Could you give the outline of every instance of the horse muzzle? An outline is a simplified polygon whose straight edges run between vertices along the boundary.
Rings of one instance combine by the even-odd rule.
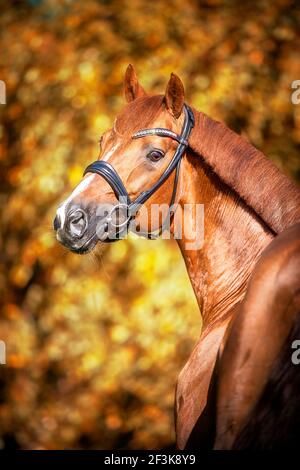
[[[65,208],[63,208],[63,205],[59,207],[53,222],[53,227],[55,231],[58,241],[73,252],[82,254],[91,251],[99,241],[104,242],[112,242],[124,238],[128,231],[129,224],[131,217],[129,214],[127,204],[120,203],[115,205],[109,204],[103,204],[97,207],[91,207],[83,208],[77,205]]]

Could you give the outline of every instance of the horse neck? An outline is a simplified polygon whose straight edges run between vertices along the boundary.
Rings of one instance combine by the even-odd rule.
[[[300,191],[298,187],[277,169],[275,165],[261,152],[251,145],[246,139],[232,131],[221,123],[210,118],[203,113],[193,110],[195,117],[195,126],[190,137],[189,143],[191,148],[197,155],[202,157],[209,166],[229,188],[236,192],[239,196],[256,214],[274,234],[278,234],[296,222],[300,221]]]
[[[201,250],[187,250],[187,241],[185,235],[179,243],[187,268],[203,317],[203,326],[208,329],[225,321],[234,310],[234,306],[243,298],[248,279],[259,256],[265,246],[280,232],[300,220],[300,189],[286,177],[259,151],[243,138],[232,131],[222,124],[193,109],[195,117],[195,125],[189,140],[191,150],[184,159],[181,175],[181,204],[192,203],[204,203],[204,243]]]
[[[183,236],[178,242],[184,258],[189,276],[202,314],[204,331],[209,331],[226,323],[230,318],[230,312],[234,312],[234,306],[243,298],[247,282],[257,259],[263,249],[272,239],[273,235],[252,210],[248,208],[241,198],[228,188],[211,170],[200,157],[192,153],[188,153],[182,164],[182,169],[180,183],[180,203],[183,209],[187,203],[193,209],[189,213],[189,219],[196,218],[196,204],[204,204],[204,242],[200,249],[191,250],[189,244],[191,237],[188,228],[183,230]]]

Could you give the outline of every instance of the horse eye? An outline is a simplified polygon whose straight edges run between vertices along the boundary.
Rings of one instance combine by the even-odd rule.
[[[164,152],[160,150],[152,150],[147,154],[147,158],[153,162],[157,162],[158,161],[162,158],[164,157]]]

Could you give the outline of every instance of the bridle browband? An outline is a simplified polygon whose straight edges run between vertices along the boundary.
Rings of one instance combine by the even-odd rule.
[[[123,202],[113,207],[106,221],[118,229],[117,235],[124,231],[128,226],[130,222],[135,216],[139,209],[164,183],[176,168],[173,190],[169,207],[169,212],[166,221],[173,213],[172,207],[175,200],[178,182],[181,159],[188,145],[188,140],[194,124],[194,116],[190,107],[185,104],[184,107],[185,118],[181,134],[179,135],[172,131],[164,128],[157,128],[143,129],[133,134],[131,138],[136,139],[152,135],[157,135],[163,137],[167,137],[177,141],[178,145],[172,159],[164,172],[158,180],[149,190],[143,191],[133,202],[131,199],[120,177],[112,165],[106,161],[98,160],[89,165],[84,172],[84,176],[88,173],[96,173],[105,179],[111,187],[119,201]],[[127,219],[119,224],[112,223],[112,214],[120,208],[127,210]],[[156,238],[151,232],[145,235],[149,238]],[[162,233],[165,223],[164,222],[160,230]]]

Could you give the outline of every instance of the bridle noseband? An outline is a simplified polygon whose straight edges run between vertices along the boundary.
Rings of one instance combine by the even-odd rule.
[[[111,187],[119,201],[123,202],[113,207],[105,222],[119,229],[116,235],[120,235],[128,226],[130,222],[135,216],[139,209],[164,183],[176,168],[173,190],[169,207],[169,212],[166,220],[169,219],[173,212],[172,207],[175,200],[178,182],[181,159],[188,145],[188,140],[194,124],[194,116],[190,107],[185,104],[184,107],[185,118],[181,134],[179,135],[170,130],[162,128],[153,128],[141,130],[132,135],[133,140],[151,135],[157,135],[163,137],[167,137],[177,141],[178,145],[174,154],[168,166],[156,183],[148,190],[141,192],[139,196],[133,201],[131,199],[120,177],[112,165],[106,161],[98,160],[89,165],[84,171],[84,175],[87,173],[96,173],[105,179]],[[112,215],[116,210],[125,209],[127,214],[126,220],[119,224],[112,223]],[[147,232],[145,235],[149,238],[156,238],[153,234]],[[160,230],[162,233],[165,223],[164,222]]]

